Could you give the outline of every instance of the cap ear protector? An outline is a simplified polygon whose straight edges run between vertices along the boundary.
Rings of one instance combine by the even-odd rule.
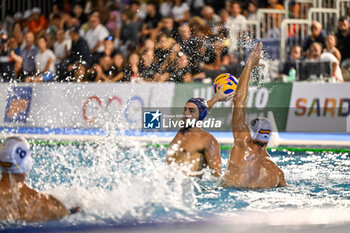
[[[268,142],[270,138],[272,130],[272,126],[270,121],[268,119],[261,117],[260,117],[252,120],[249,125],[250,133],[253,141],[254,140],[255,140],[263,142]]]
[[[30,146],[25,138],[16,136],[17,137],[10,137],[5,140],[2,144],[0,150],[0,167],[3,172],[16,174],[21,173],[27,173],[31,169],[32,165],[32,159],[30,153]]]
[[[208,111],[208,105],[206,101],[204,100],[206,99],[200,98],[191,98],[186,102],[190,102],[193,103],[198,107],[199,113],[199,119],[197,120],[204,120],[207,115]]]

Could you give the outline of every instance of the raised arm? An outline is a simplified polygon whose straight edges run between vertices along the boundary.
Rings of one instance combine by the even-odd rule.
[[[220,177],[222,173],[222,169],[220,153],[220,145],[215,138],[211,135],[210,134],[210,138],[207,144],[204,152],[207,163],[211,171],[211,174],[216,177]]]
[[[242,146],[245,144],[246,139],[250,138],[249,130],[246,121],[246,111],[245,107],[248,94],[250,75],[254,66],[258,65],[259,60],[261,56],[262,43],[260,43],[255,45],[249,56],[247,60],[246,66],[244,68],[240,78],[237,86],[236,93],[233,98],[233,103],[234,109],[233,107],[232,122],[232,129],[235,141],[235,145]]]

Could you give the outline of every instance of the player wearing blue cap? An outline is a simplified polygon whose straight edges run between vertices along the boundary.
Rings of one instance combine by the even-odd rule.
[[[222,172],[221,167],[220,146],[214,136],[198,127],[186,126],[180,129],[170,144],[166,160],[168,164],[176,164],[182,167],[186,175],[199,177],[203,174],[204,170],[208,165],[213,176],[220,177]],[[228,100],[233,97],[233,93],[229,94],[225,94],[221,91],[218,91],[214,97],[207,102],[202,98],[190,98],[184,106],[183,121],[191,120],[202,121],[204,120],[209,110],[213,107],[216,102],[221,101]]]
[[[230,156],[225,173],[221,182],[224,187],[255,188],[273,188],[286,185],[283,171],[271,160],[266,148],[272,132],[272,127],[270,121],[265,118],[258,118],[254,119],[247,125],[245,121],[246,115],[245,103],[248,95],[248,91],[250,75],[254,66],[257,66],[261,55],[262,45],[261,42],[258,47],[256,44],[248,58],[247,63],[243,71],[239,80],[235,95],[233,98],[233,103],[232,128],[234,139],[234,146],[231,151]]]
[[[2,175],[0,182],[0,221],[5,220],[17,220],[31,222],[40,222],[57,220],[71,213],[76,212],[79,208],[75,208],[69,211],[59,200],[50,195],[41,193],[27,186],[25,182],[27,172],[31,169],[32,163],[32,159],[30,153],[30,147],[28,142],[22,137],[8,137],[0,146],[0,164]]]

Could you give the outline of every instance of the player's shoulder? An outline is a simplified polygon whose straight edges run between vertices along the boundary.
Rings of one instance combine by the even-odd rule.
[[[202,135],[201,136],[208,141],[217,143],[217,140],[211,133],[203,131],[204,132],[201,132]]]
[[[263,165],[270,170],[279,171],[277,172],[281,171],[281,170],[276,163],[272,160],[270,156],[266,157],[265,157],[263,161]]]
[[[37,196],[32,198],[35,199],[36,205],[41,206],[43,207],[41,208],[48,210],[46,211],[50,211],[53,209],[60,209],[65,208],[59,200],[50,194],[43,193],[37,192],[36,195]]]

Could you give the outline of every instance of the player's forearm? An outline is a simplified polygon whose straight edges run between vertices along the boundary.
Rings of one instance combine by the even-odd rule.
[[[235,97],[233,98],[234,106],[241,105],[245,105],[246,100],[248,95],[248,91],[249,85],[250,75],[254,66],[253,65],[253,64],[248,61],[243,71],[239,80],[238,85],[236,91]]]
[[[213,98],[207,101],[209,111],[219,100],[217,96],[214,96]]]

